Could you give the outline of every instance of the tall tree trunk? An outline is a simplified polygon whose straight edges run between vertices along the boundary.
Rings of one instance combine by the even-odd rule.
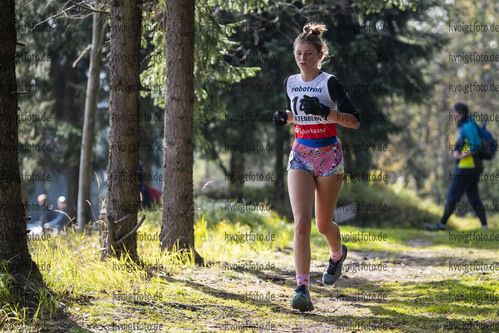
[[[195,34],[194,15],[194,0],[179,0],[177,1],[167,1],[165,29],[166,59],[166,101],[164,127],[165,131],[163,170],[164,174],[163,191],[163,210],[160,247],[169,251],[175,249],[194,249],[193,164],[194,134],[193,124],[194,120],[194,39]],[[196,256],[197,261],[201,258]]]
[[[67,198],[66,196],[67,202],[67,213],[72,220],[75,217],[77,212],[77,206],[78,184],[78,180],[79,164],[77,163],[75,164],[71,163],[66,166]],[[79,147],[74,147],[77,149]]]
[[[443,164],[441,169],[440,174],[437,179],[441,179],[445,180],[444,185],[448,186],[449,173],[454,171],[453,170],[454,165],[451,151],[449,149],[449,144],[453,144],[456,142],[450,142],[451,138],[449,134],[449,130],[451,125],[455,126],[456,122],[449,120],[449,116],[450,108],[448,100],[448,94],[446,89],[443,89],[441,99],[441,108],[444,120],[443,126],[438,128],[443,128],[443,144],[439,147],[445,147],[445,149],[441,149],[441,152]],[[439,201],[445,202],[445,194],[438,196]]]
[[[0,259],[0,274],[5,266],[7,271],[13,278],[12,282],[8,287],[11,295],[20,300],[32,300],[31,288],[42,285],[42,276],[36,264],[32,260],[28,250],[26,233],[25,210],[21,195],[21,180],[19,171],[18,152],[18,105],[15,70],[16,39],[17,39],[15,24],[15,0],[8,0],[3,3],[0,13],[0,42],[2,46],[0,50],[0,165]]]
[[[62,101],[62,119],[75,127],[79,126],[80,113],[75,107],[75,103],[77,75],[76,70],[72,67],[72,63],[76,58],[76,52],[70,52],[67,57],[64,67],[62,68],[65,80],[64,93]],[[76,210],[78,190],[78,178],[79,162],[78,145],[71,153],[71,157],[66,167],[67,193],[67,214],[72,218],[76,216]],[[71,139],[75,140],[76,138]]]
[[[103,43],[104,37],[105,18],[102,13],[94,12],[93,17],[92,43],[90,55],[89,74],[87,85],[87,92],[85,102],[85,110],[80,157],[77,213],[78,229],[82,230],[91,217],[90,211],[90,207],[86,200],[91,201],[91,176],[92,150],[94,141],[95,129],[95,116],[97,105],[97,94],[100,84],[99,77],[102,66],[101,55],[101,48]],[[101,1],[97,0],[95,5],[98,9]]]
[[[75,51],[71,50],[62,53],[54,51],[49,54],[51,61],[51,65],[50,76],[53,80],[55,104],[54,108],[56,120],[60,123],[64,122],[68,123],[75,128],[79,126],[80,112],[75,106],[75,100],[77,79],[77,69],[73,68],[72,64],[76,57]],[[67,145],[77,145],[74,149],[70,150],[70,155],[67,159],[67,162],[61,166],[65,172],[66,180],[67,214],[72,218],[76,216],[76,210],[78,191],[79,147],[76,143],[75,134],[71,134]],[[72,36],[70,31],[67,36],[70,41]]]
[[[105,250],[102,257],[113,255],[119,257],[129,254],[132,260],[138,260],[136,233],[139,193],[139,116],[140,66],[141,11],[139,7],[141,1],[111,1],[110,13],[111,25],[111,40],[109,116],[110,121],[109,138],[109,159],[107,200],[107,227],[104,240]]]
[[[245,181],[245,155],[237,150],[231,151],[230,160],[230,178],[229,191],[231,197],[235,197],[238,202],[242,202],[243,196],[243,189]]]

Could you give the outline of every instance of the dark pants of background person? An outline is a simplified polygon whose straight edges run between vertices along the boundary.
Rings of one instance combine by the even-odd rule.
[[[483,170],[483,167],[465,169],[467,168],[458,168],[456,167],[453,175],[451,181],[447,196],[447,202],[445,206],[444,214],[441,220],[441,224],[446,224],[448,219],[454,211],[457,203],[458,203],[464,193],[466,193],[469,202],[473,210],[483,225],[487,225],[485,210],[482,202],[479,197],[478,186],[480,175]]]

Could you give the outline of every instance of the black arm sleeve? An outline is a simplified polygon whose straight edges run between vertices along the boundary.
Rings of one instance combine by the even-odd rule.
[[[341,84],[335,76],[331,76],[331,77],[328,81],[328,88],[331,99],[336,103],[340,112],[352,114],[357,120],[360,124],[360,117],[357,111],[353,105],[348,95]]]
[[[287,109],[285,110],[290,110],[292,112],[294,111],[292,110],[291,109],[291,103],[290,99],[287,93],[287,82],[289,77],[287,77],[284,81],[283,83],[285,95],[286,97],[286,105]]]

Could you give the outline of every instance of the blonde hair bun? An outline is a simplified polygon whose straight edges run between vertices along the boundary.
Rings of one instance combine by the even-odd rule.
[[[308,43],[312,44],[314,46],[318,53],[323,53],[322,60],[319,62],[318,67],[320,69],[322,65],[328,61],[329,52],[328,47],[324,40],[322,38],[323,33],[327,30],[325,25],[320,23],[312,22],[308,22],[303,28],[302,32],[296,38],[294,42],[294,48],[299,43],[303,44]]]
[[[327,32],[326,26],[323,24],[319,24],[314,22],[310,22],[303,27],[303,32],[306,33],[311,33],[319,37],[322,37],[322,35],[326,30]]]

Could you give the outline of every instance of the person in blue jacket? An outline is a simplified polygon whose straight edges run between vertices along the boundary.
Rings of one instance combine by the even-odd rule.
[[[444,230],[447,221],[454,211],[457,204],[465,192],[469,202],[473,210],[481,222],[483,228],[487,228],[487,224],[485,210],[482,202],[479,196],[478,185],[480,175],[483,170],[483,165],[482,161],[477,155],[481,147],[481,142],[478,125],[470,113],[467,104],[460,102],[456,102],[452,109],[454,119],[457,120],[458,132],[458,137],[456,143],[453,148],[453,156],[456,160],[455,168],[448,191],[444,214],[441,219],[437,224],[425,224],[425,228],[433,231]]]

